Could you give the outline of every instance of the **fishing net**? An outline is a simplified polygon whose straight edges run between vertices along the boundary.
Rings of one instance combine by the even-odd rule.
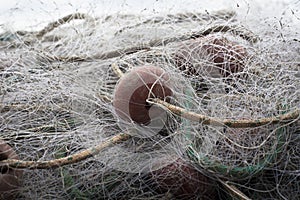
[[[118,14],[95,16],[91,13],[73,13],[56,20],[38,31],[22,31],[8,30],[0,35],[0,92],[1,96],[0,107],[1,118],[0,135],[1,184],[15,185],[8,192],[1,191],[2,199],[11,196],[17,199],[230,199],[296,199],[300,194],[299,176],[300,156],[299,142],[300,74],[299,12],[287,6],[278,19],[252,13],[254,9],[248,5],[248,12],[239,13],[229,10],[195,12],[138,14]],[[165,75],[153,74],[160,82],[166,74],[171,95],[167,99],[151,95],[153,88],[149,88],[149,95],[146,101],[151,123],[145,125],[120,117],[120,112],[114,106],[117,85],[131,72],[145,67],[157,66]],[[2,177],[9,173],[21,180],[11,183]],[[156,115],[156,108],[163,114],[156,119],[151,115],[151,111]],[[291,6],[300,7],[299,2],[294,2]],[[153,75],[152,71],[146,71],[148,75]],[[129,91],[129,96],[136,91]]]

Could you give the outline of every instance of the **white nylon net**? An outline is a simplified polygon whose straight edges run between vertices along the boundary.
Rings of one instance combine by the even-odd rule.
[[[135,14],[119,14],[95,16],[91,13],[76,13],[68,15],[35,32],[10,30],[0,34],[0,148],[0,160],[17,159],[6,154],[5,143],[10,145],[20,161],[50,161],[66,157],[96,146],[121,133],[130,135],[117,144],[113,144],[90,157],[71,164],[52,168],[49,163],[37,170],[28,162],[24,169],[14,169],[18,166],[1,164],[0,184],[10,184],[3,177],[8,173],[21,177],[18,186],[6,192],[0,191],[3,199],[11,195],[18,199],[226,199],[238,198],[243,199],[295,199],[300,195],[299,182],[300,151],[299,146],[300,72],[299,11],[295,9],[285,9],[280,18],[275,19],[262,15],[252,15],[255,8],[249,7],[248,12],[238,14],[231,10],[221,10],[210,12],[155,13],[151,15]],[[173,95],[164,101],[185,110],[179,113],[155,102],[151,108],[160,107],[164,111],[163,125],[158,129],[142,126],[137,123],[120,118],[113,105],[116,86],[127,73],[144,66],[160,67],[170,80],[169,86]],[[188,111],[205,116],[204,120],[192,120],[185,116]],[[155,96],[151,96],[146,103],[153,103]],[[300,6],[297,1],[288,6]]]

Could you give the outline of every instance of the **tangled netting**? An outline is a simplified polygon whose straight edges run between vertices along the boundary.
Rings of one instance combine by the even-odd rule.
[[[300,195],[300,125],[299,121],[300,97],[300,51],[299,34],[291,26],[278,29],[269,21],[262,21],[254,27],[242,23],[233,11],[219,11],[212,13],[184,13],[148,16],[119,14],[96,18],[86,14],[76,13],[63,17],[37,32],[6,32],[1,35],[0,52],[0,141],[9,144],[16,153],[19,160],[9,162],[9,157],[1,156],[1,173],[22,170],[20,186],[10,192],[14,194],[16,199],[225,199],[297,199]],[[164,128],[154,135],[151,129],[120,118],[113,106],[115,86],[128,71],[145,65],[161,67],[170,78],[173,97],[169,100],[149,98],[147,103],[165,110],[168,116]]]

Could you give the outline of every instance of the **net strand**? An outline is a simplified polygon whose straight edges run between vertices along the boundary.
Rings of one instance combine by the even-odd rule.
[[[47,169],[61,167],[65,165],[73,164],[82,161],[91,157],[99,153],[106,148],[120,143],[126,141],[132,137],[128,134],[119,134],[117,135],[116,135],[104,142],[102,142],[98,145],[77,153],[64,157],[47,161],[28,161],[13,159],[8,159],[0,161],[0,167],[7,166],[5,167],[21,169],[23,168],[32,169]]]
[[[84,13],[74,13],[70,14],[58,19],[59,20],[50,23],[45,27],[41,30],[34,34],[38,38],[42,38],[42,37],[56,28],[70,22],[70,21],[78,19],[90,20],[93,19],[93,18]]]
[[[175,114],[184,118],[201,123],[201,124],[217,126],[225,126],[233,128],[242,128],[257,127],[273,123],[287,123],[293,121],[298,120],[300,115],[300,110],[297,109],[284,114],[272,117],[258,119],[248,120],[236,120],[228,119],[214,118],[204,115],[199,114],[194,112],[188,111],[185,109],[178,106],[173,105],[167,102],[163,101],[159,99],[147,99],[148,103],[156,105],[166,109]]]

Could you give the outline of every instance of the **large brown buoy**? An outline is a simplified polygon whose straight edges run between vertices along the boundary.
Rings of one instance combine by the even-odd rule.
[[[223,36],[217,35],[208,35],[206,36],[189,40],[181,44],[179,49],[174,55],[175,64],[179,69],[187,74],[192,75],[196,75],[203,74],[205,72],[212,74],[214,76],[226,77],[230,76],[232,74],[243,71],[246,59],[248,55],[245,47],[238,44],[234,42],[229,40]],[[209,64],[213,64],[213,67],[209,66]]]
[[[172,163],[167,165],[162,168],[152,172],[152,179],[157,185],[156,189],[160,193],[170,192],[175,199],[184,199],[188,200],[191,199],[195,199],[212,200],[217,199],[217,195],[216,184],[213,180],[201,173],[192,166],[187,163],[179,158]]]
[[[138,124],[143,125],[148,125],[153,118],[158,117],[162,114],[163,110],[157,107],[154,108],[145,101],[149,98],[159,98],[165,100],[173,94],[170,84],[170,78],[168,74],[162,68],[155,66],[141,66],[133,69],[124,75],[119,81],[116,86],[114,93],[113,105],[118,116],[124,120],[129,121],[133,121]]]
[[[19,187],[20,187],[22,175],[23,174],[22,170],[17,169],[13,169],[6,166],[2,166],[1,168],[0,166],[0,199],[12,199],[17,195]],[[0,160],[13,159],[19,159],[18,155],[16,153],[5,141],[1,140],[0,141]]]

